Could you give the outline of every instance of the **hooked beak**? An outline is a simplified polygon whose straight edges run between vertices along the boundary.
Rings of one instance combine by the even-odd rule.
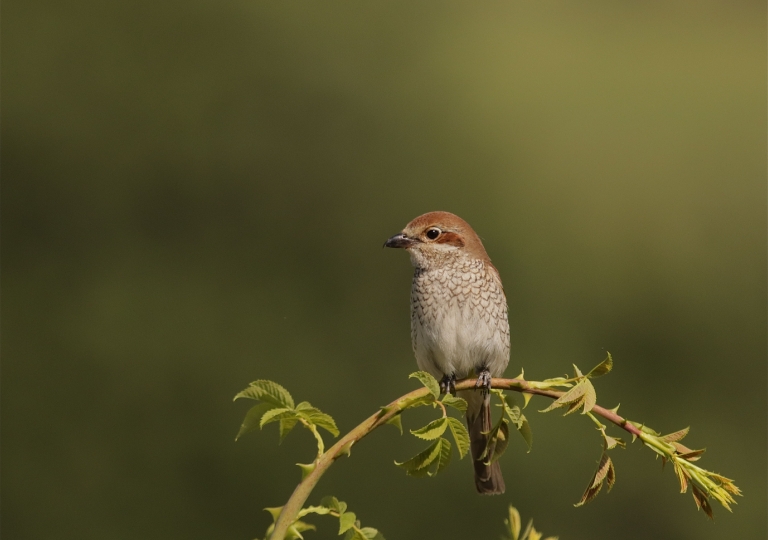
[[[389,238],[385,243],[383,247],[394,248],[402,248],[406,249],[412,246],[417,240],[409,237],[403,233],[399,233]]]

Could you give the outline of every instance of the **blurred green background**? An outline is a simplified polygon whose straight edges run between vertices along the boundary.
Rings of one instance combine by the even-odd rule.
[[[537,414],[544,401],[528,408],[535,439],[530,455],[516,438],[502,461],[509,491],[496,499],[476,496],[467,459],[434,480],[411,479],[393,466],[421,445],[389,428],[373,433],[324,476],[309,503],[333,493],[389,538],[498,538],[510,502],[547,533],[570,539],[766,539],[766,4],[762,2],[383,2],[68,2],[11,0],[2,10],[2,531],[6,539],[259,538],[271,519],[261,508],[283,504],[300,477],[294,463],[312,459],[312,436],[296,431],[279,447],[274,426],[233,442],[247,405],[231,397],[255,378],[271,378],[334,416],[343,432],[414,385],[409,326],[410,265],[405,254],[380,248],[384,240],[421,212],[451,210],[468,220],[480,234],[504,281],[510,307],[512,354],[507,375],[541,379],[570,372],[572,362],[587,370],[612,351],[616,370],[596,383],[599,402],[667,433],[690,425],[689,446],[709,448],[700,465],[735,479],[745,493],[731,515],[717,505],[713,524],[678,489],[676,477],[638,443],[613,452],[618,484],[584,508],[574,508],[600,457],[600,437],[586,417]],[[328,518],[316,518],[318,539],[336,538],[336,525]],[[415,413],[405,424],[412,429],[422,417]]]

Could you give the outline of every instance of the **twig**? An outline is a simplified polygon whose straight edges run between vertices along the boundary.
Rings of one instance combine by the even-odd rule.
[[[422,387],[400,397],[365,420],[341,438],[325,452],[318,456],[313,470],[307,474],[297,486],[276,521],[270,540],[283,540],[288,529],[293,523],[320,478],[336,459],[347,454],[352,446],[375,429],[384,424],[404,410],[403,404],[425,396],[430,392],[428,388]],[[562,396],[565,392],[539,389],[532,387],[526,380],[514,379],[493,378],[490,383],[493,388],[509,390],[556,399]],[[642,434],[641,430],[613,411],[596,405],[591,411],[639,438]],[[456,383],[456,390],[474,389],[478,379],[466,379]]]

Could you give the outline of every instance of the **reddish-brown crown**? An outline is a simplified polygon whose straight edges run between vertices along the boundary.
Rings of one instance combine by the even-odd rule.
[[[480,239],[469,224],[457,215],[442,211],[433,211],[414,218],[403,230],[403,233],[412,238],[417,238],[425,243],[448,244],[461,248],[473,258],[490,261],[485,249]],[[440,233],[435,239],[429,239],[428,232],[432,229],[439,229]]]

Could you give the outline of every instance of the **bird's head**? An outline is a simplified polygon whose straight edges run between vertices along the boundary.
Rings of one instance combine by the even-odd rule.
[[[410,254],[413,265],[424,269],[450,263],[461,258],[479,259],[489,261],[488,256],[480,239],[469,224],[459,217],[449,212],[436,211],[424,214],[414,219],[399,233],[391,237],[385,242],[384,247],[407,249]]]

